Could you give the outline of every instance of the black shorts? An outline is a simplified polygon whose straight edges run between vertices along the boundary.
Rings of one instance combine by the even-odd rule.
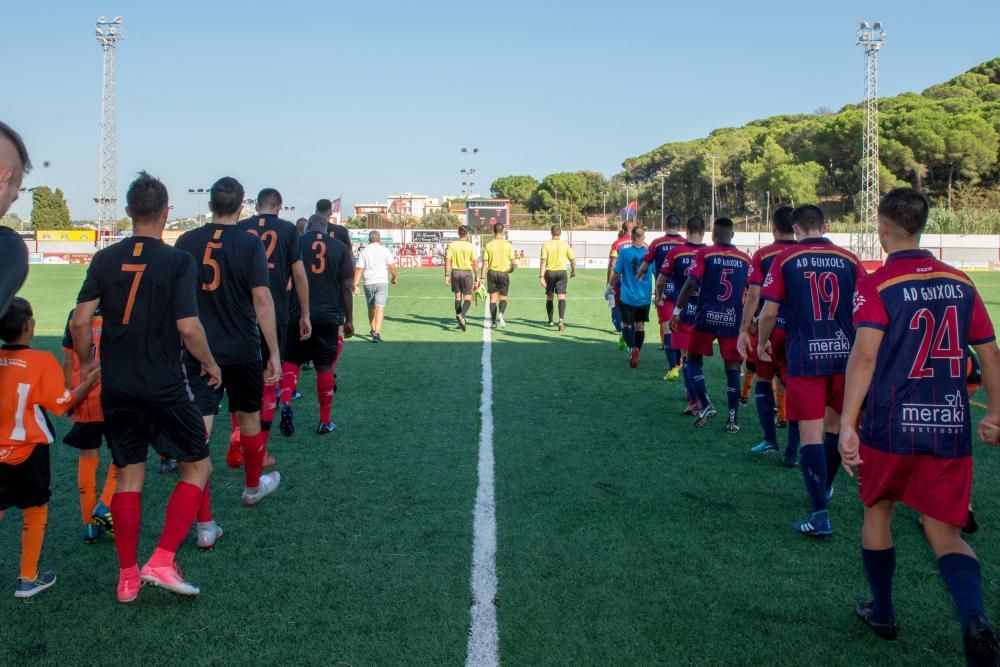
[[[120,397],[104,403],[104,433],[109,445],[115,465],[120,467],[145,462],[150,443],[161,454],[182,462],[194,462],[209,457],[204,421],[194,401],[189,398],[181,400],[173,404],[157,404]],[[164,434],[173,444],[171,451],[164,451],[159,434]]]
[[[487,291],[491,294],[498,293],[502,296],[507,296],[509,291],[510,277],[509,272],[489,270],[487,274]]]
[[[51,494],[50,454],[48,445],[37,445],[26,460],[18,464],[0,464],[0,512],[14,506],[22,509],[46,505],[49,501]]]
[[[227,364],[221,365],[222,384],[217,388],[213,388],[208,385],[206,376],[200,376],[200,367],[187,366],[186,370],[196,406],[202,416],[217,415],[224,391],[228,397],[229,411],[252,413],[261,410],[263,398],[263,361],[258,360],[236,364]]]
[[[473,292],[473,287],[474,281],[472,272],[465,270],[453,270],[451,273],[451,288],[453,293],[460,293],[464,296],[471,296]]]
[[[103,422],[75,422],[70,430],[63,439],[63,443],[80,450],[92,450],[99,449],[102,443],[103,431]]]
[[[296,317],[293,322],[289,322],[286,326],[283,327],[284,334],[281,339],[281,347],[282,351],[281,356],[282,360],[288,359],[291,351],[298,342],[299,332],[299,321]]]
[[[565,295],[567,291],[568,277],[568,272],[564,270],[562,271],[545,271],[544,276],[546,284],[546,295],[550,296],[554,294]]]
[[[278,323],[276,326],[276,333],[279,359],[284,359],[286,347],[286,338],[292,324],[282,324]],[[263,332],[259,332],[261,344],[261,353],[262,365],[265,366],[270,356],[270,351],[267,345]],[[299,324],[298,319],[296,319],[294,325],[297,332]]]
[[[634,325],[637,322],[649,322],[649,317],[650,305],[637,306],[621,303],[620,309],[622,324]]]
[[[311,338],[304,341],[300,340],[297,334],[290,341],[287,358],[289,362],[300,366],[309,361],[318,366],[327,366],[332,364],[337,358],[339,343],[339,325],[330,323],[313,323]]]

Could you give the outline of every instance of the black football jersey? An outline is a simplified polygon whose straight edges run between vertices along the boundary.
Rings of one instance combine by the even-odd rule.
[[[310,318],[314,324],[344,324],[345,316],[341,295],[341,282],[348,279],[353,280],[354,266],[353,258],[348,247],[329,233],[315,231],[302,234],[302,256],[309,285]]]
[[[277,215],[267,214],[258,214],[237,224],[240,228],[259,237],[264,246],[267,259],[271,292],[275,307],[276,323],[279,327],[286,325],[289,320],[289,302],[287,289],[291,275],[292,265],[297,261],[301,261],[301,253],[300,236],[294,224],[281,219]]]
[[[190,400],[181,357],[182,341],[175,322],[181,319],[198,316],[196,287],[197,275],[195,263],[189,254],[166,245],[159,239],[139,236],[125,239],[97,252],[89,265],[84,283],[78,295],[78,303],[99,300],[104,323],[100,344],[102,400],[106,404],[115,397],[146,400],[167,405],[183,400]]]
[[[265,248],[260,239],[233,225],[208,224],[185,233],[176,241],[176,248],[186,251],[195,259],[198,270],[198,308],[211,350],[219,364],[237,364],[260,360],[260,340],[252,292],[255,287],[270,287]]]
[[[24,283],[28,272],[28,252],[24,241],[12,230],[6,227],[0,227],[0,266],[4,267],[0,275],[0,317],[4,314],[11,300]]]

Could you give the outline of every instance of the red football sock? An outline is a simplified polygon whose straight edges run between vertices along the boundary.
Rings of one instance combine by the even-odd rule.
[[[262,423],[262,428],[266,426],[265,430],[269,430],[270,426],[275,414],[277,406],[276,384],[265,384],[260,418]]]
[[[137,547],[141,522],[141,494],[137,492],[117,492],[112,496],[111,511],[114,519],[115,537],[115,543],[121,570],[137,566]]]
[[[165,521],[159,544],[149,562],[155,566],[166,565],[171,563],[176,552],[191,528],[198,514],[202,499],[203,491],[200,487],[190,483],[181,481],[176,486],[167,504]]]
[[[263,431],[251,436],[241,434],[240,439],[240,447],[244,460],[245,484],[246,488],[255,488],[259,486],[260,478],[263,467]]]
[[[282,373],[280,381],[281,402],[286,403],[291,402],[293,394],[297,385],[300,371],[300,366],[287,361],[282,363]]]
[[[213,521],[213,516],[211,506],[210,483],[206,483],[201,500],[200,506],[198,511],[197,520],[200,523],[207,523]]]
[[[320,422],[325,424],[330,422],[330,415],[333,398],[334,388],[334,383],[333,370],[317,372],[316,377],[317,391],[319,406],[320,418]]]
[[[336,356],[332,363],[331,368],[332,371],[335,371],[337,363],[341,356],[343,350],[344,344],[344,336],[338,336],[338,342]]]

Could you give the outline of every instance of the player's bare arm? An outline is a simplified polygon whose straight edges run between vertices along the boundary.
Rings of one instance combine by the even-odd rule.
[[[574,258],[570,260],[570,278],[575,278],[576,274],[576,265],[575,258]]]
[[[761,287],[757,285],[751,285],[746,294],[746,298],[744,304],[743,315],[737,345],[738,351],[744,359],[749,358],[751,351],[751,337],[754,333],[755,326],[753,320],[759,304]]]
[[[208,376],[207,382],[211,387],[215,388],[221,385],[221,370],[215,360],[208,345],[206,334],[199,318],[195,316],[180,319],[176,321],[177,329],[182,339],[185,349],[196,359],[200,362],[202,367],[201,374]]]
[[[269,286],[260,286],[252,289],[254,307],[258,323],[268,348],[271,352],[265,366],[264,380],[265,384],[272,384],[277,382],[281,375],[281,365],[278,351],[274,305]]]
[[[353,299],[351,298],[352,282],[349,277],[341,281],[341,299],[345,315],[344,333],[344,337],[348,338],[352,337],[354,333],[353,314]]]
[[[67,410],[72,410],[86,399],[100,378],[100,366],[97,364],[90,368],[86,375],[81,375],[81,384],[71,390],[71,400]],[[65,384],[68,388],[71,383]]]
[[[644,260],[641,264],[637,272],[636,276],[639,281],[643,280],[645,275],[648,270],[650,265],[649,262]]]
[[[308,282],[304,267],[302,260],[298,260],[292,264],[291,269],[292,278],[300,306],[300,340],[307,340],[311,335],[312,330],[309,303],[309,295]]]
[[[72,373],[75,355],[75,351],[66,349],[63,350],[63,360],[62,367],[65,387],[70,387],[72,380]]]
[[[472,270],[474,278],[474,283],[478,285],[481,280],[480,271],[480,265],[477,259],[473,258],[472,261]],[[482,266],[485,267],[485,264]]]
[[[539,280],[540,284],[543,289],[547,289],[547,284],[545,278],[546,264],[546,260],[543,256],[540,261],[540,267]]]
[[[680,322],[680,314],[684,311],[691,296],[698,286],[698,279],[689,276],[682,287],[675,304],[674,312],[669,324],[671,331],[677,332]]]
[[[981,421],[979,427],[979,433],[984,442],[994,445],[1000,445],[1000,350],[994,340],[988,343],[972,346],[980,360],[982,379],[982,384],[987,393],[988,408],[986,414]]]
[[[397,282],[397,272],[395,264],[390,264],[388,266],[391,276],[391,284],[396,286]]]
[[[452,263],[450,258],[446,257],[445,264],[445,283],[450,285],[451,281],[451,271]]]
[[[654,295],[656,295],[654,300],[657,306],[662,306],[665,300],[663,296],[666,280],[666,275],[659,273],[655,283]]]
[[[840,431],[839,448],[844,468],[850,476],[854,476],[854,468],[862,463],[859,454],[859,441],[856,429],[858,416],[869,389],[876,365],[878,352],[884,336],[884,332],[870,327],[862,327],[857,330],[854,344],[849,357],[846,371],[844,403],[840,419]]]
[[[78,303],[74,310],[71,326],[71,333],[75,352],[79,361],[81,376],[86,375],[98,362],[93,358],[92,349],[92,341],[91,320],[99,305],[99,298],[86,302]]]
[[[775,328],[780,304],[774,301],[767,301],[762,310],[757,324],[758,332],[757,356],[762,361],[767,362],[771,362],[771,350],[770,337]]]

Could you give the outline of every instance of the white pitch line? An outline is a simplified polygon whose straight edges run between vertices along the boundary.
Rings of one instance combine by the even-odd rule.
[[[482,390],[480,407],[481,425],[478,459],[478,485],[474,513],[473,533],[474,537],[471,578],[470,583],[472,598],[470,610],[470,626],[466,663],[467,667],[495,667],[499,665],[497,608],[495,603],[498,589],[496,565],[496,528],[494,474],[491,347],[491,329],[489,325],[489,300],[485,304],[482,357]]]

